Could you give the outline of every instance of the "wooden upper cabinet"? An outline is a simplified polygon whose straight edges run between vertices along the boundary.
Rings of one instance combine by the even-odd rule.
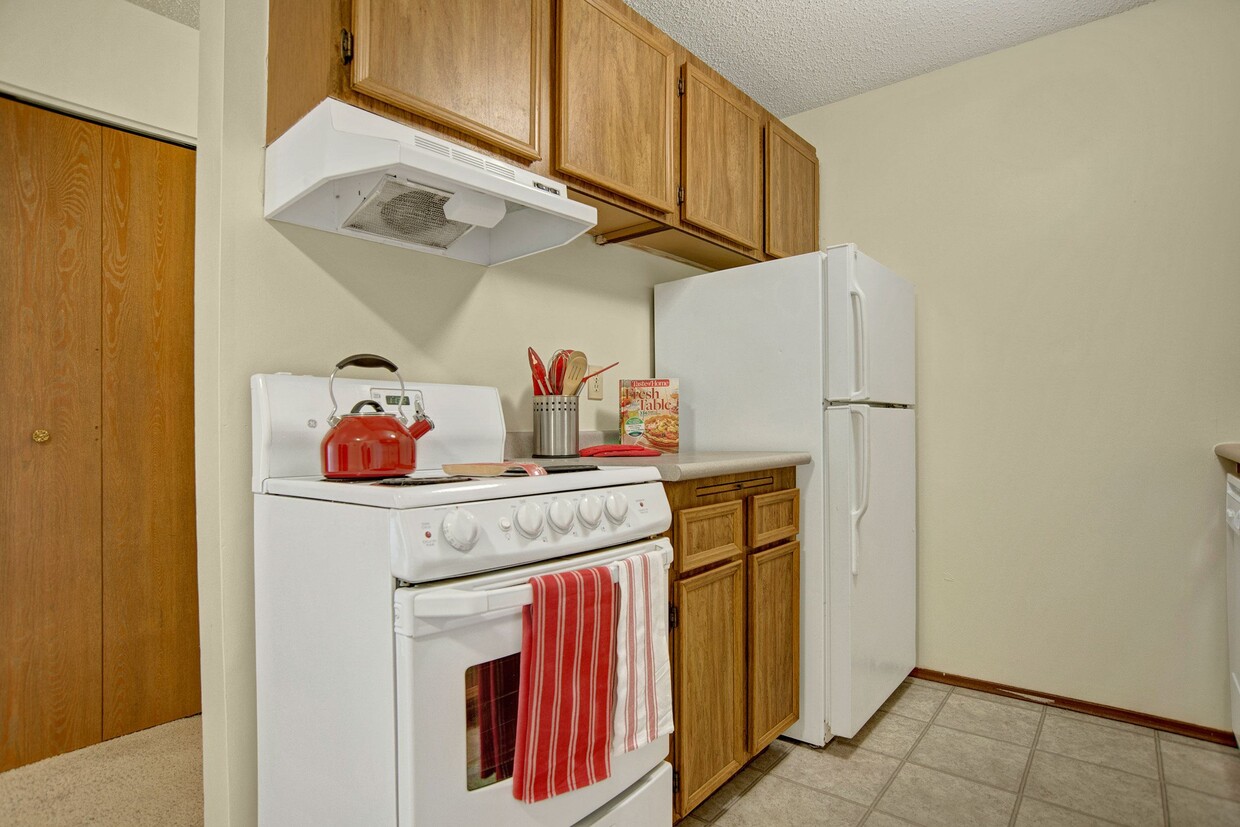
[[[353,0],[354,51],[351,82],[354,90],[424,117],[532,162],[540,158],[539,124],[544,73],[549,71],[548,46],[549,0]]]
[[[676,91],[675,42],[616,0],[559,0],[557,24],[557,105],[555,170],[666,214],[675,210],[674,144]]]
[[[689,61],[684,68],[684,88],[682,132],[683,221],[723,236],[745,247],[759,249],[762,245],[762,162],[761,127],[763,111],[750,99],[716,74]]]
[[[767,124],[765,154],[766,179],[765,186],[765,248],[768,256],[783,257],[819,250],[819,169],[815,148],[772,116]]]

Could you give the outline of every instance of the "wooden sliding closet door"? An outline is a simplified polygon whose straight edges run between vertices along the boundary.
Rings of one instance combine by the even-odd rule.
[[[195,156],[191,150],[115,130],[103,128],[103,385],[102,586],[103,602],[103,739],[108,739],[199,712],[200,683],[195,523],[193,395],[193,252]]]
[[[100,741],[101,728],[100,455],[101,127],[0,98],[0,606],[0,771]]]

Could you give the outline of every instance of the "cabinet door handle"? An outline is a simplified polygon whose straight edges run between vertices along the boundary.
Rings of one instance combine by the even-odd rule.
[[[35,430],[32,434],[32,440],[36,443],[42,444],[47,442],[51,439],[51,435],[48,430],[40,428]]]

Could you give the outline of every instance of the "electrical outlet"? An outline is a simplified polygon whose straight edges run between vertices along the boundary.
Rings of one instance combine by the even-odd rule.
[[[603,399],[603,376],[599,375],[592,378],[588,381],[587,396],[589,400],[599,401]],[[603,366],[588,365],[587,369],[587,373],[593,373]]]

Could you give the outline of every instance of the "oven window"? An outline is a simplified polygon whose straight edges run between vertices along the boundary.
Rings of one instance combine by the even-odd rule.
[[[465,673],[467,784],[467,790],[479,789],[512,777],[516,733],[520,671],[520,652],[508,656],[469,667]]]

